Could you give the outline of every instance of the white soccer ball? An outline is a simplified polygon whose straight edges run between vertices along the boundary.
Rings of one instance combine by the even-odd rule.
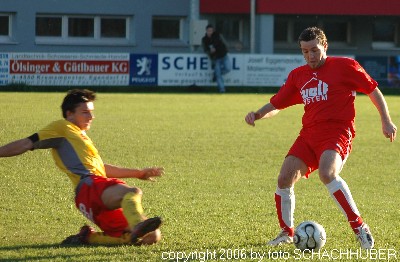
[[[323,226],[314,221],[304,221],[297,226],[294,233],[293,242],[296,247],[297,248],[303,251],[306,250],[317,250],[321,248],[325,245],[326,241],[326,234],[325,230]]]

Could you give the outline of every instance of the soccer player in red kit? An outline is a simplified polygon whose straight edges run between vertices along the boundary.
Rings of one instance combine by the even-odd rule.
[[[377,82],[371,78],[359,64],[351,58],[337,57],[327,57],[328,41],[323,31],[316,27],[311,27],[304,30],[299,37],[298,43],[307,64],[290,71],[286,82],[268,103],[255,112],[248,113],[245,118],[247,124],[254,126],[256,120],[268,118],[277,114],[280,110],[296,104],[304,104],[304,114],[302,118],[302,129],[286,156],[279,173],[275,198],[276,207],[281,233],[267,244],[274,246],[292,242],[294,233],[294,212],[295,202],[294,185],[302,177],[308,177],[311,172],[318,169],[320,179],[327,188],[332,197],[347,218],[363,249],[374,248],[374,239],[367,224],[363,220],[346,183],[339,174],[352,148],[352,141],[355,136],[355,109],[354,104],[356,92],[366,93],[379,112],[381,119],[383,133],[391,142],[395,140],[397,129],[390,116],[386,101],[377,86]]]

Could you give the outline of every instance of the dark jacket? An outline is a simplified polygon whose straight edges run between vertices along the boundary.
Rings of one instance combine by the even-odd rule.
[[[204,52],[213,60],[217,59],[222,58],[228,53],[227,47],[223,38],[218,32],[214,32],[211,36],[212,37],[208,37],[206,33],[202,40],[202,44]],[[216,52],[211,54],[210,51],[210,47],[213,46],[216,50]]]

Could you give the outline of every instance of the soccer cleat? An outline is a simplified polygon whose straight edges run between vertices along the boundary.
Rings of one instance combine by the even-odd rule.
[[[160,217],[154,217],[145,220],[137,224],[133,229],[131,235],[131,243],[134,245],[141,245],[140,238],[149,233],[156,230],[157,229],[161,226],[162,221]]]
[[[374,246],[374,239],[367,224],[363,223],[361,226],[355,229],[356,232],[356,236],[361,245],[362,248],[365,249],[372,249]]]
[[[293,237],[288,235],[290,234],[286,231],[282,230],[281,231],[276,238],[268,242],[267,244],[271,246],[278,246],[282,244],[288,244],[293,243]]]
[[[87,225],[84,225],[80,230],[80,232],[79,233],[75,235],[71,235],[61,242],[61,245],[88,245],[88,238],[90,234],[95,232],[95,230],[91,227]]]

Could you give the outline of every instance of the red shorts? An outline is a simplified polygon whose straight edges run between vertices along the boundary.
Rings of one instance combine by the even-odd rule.
[[[107,187],[118,184],[126,184],[122,181],[114,178],[108,178],[92,175],[86,177],[81,180],[78,186],[75,201],[76,206],[82,214],[98,226],[106,234],[110,236],[117,237],[122,235],[128,226],[128,222],[122,212],[122,208],[111,210],[106,207],[101,199],[101,196],[103,192]]]
[[[301,130],[299,135],[290,149],[287,155],[292,155],[302,160],[308,166],[308,171],[305,177],[308,177],[310,173],[319,168],[319,160],[323,152],[327,150],[334,150],[338,152],[344,162],[347,160],[352,148],[352,142],[355,134],[354,129],[352,124],[345,125],[336,123],[324,123],[323,125],[311,128],[304,128]]]

